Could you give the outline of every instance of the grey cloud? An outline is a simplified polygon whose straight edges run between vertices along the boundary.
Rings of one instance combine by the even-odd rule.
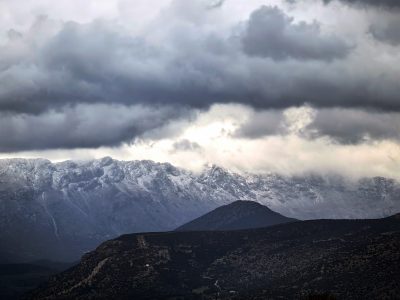
[[[394,46],[396,46],[400,45],[400,17],[396,17],[398,18],[392,20],[373,24],[370,27],[370,32],[373,36],[376,39],[382,42],[390,44]]]
[[[323,3],[328,4],[332,2],[340,2],[349,5],[357,6],[362,7],[368,7],[368,6],[372,7],[385,8],[385,9],[400,8],[400,2],[397,0],[321,0]],[[286,2],[293,3],[301,1],[302,0],[286,0]]]
[[[393,140],[400,141],[400,113],[388,113],[378,112],[356,109],[349,109],[331,108],[327,109],[316,109],[312,122],[299,133],[303,138],[312,139],[323,137],[328,137],[334,141],[341,144],[356,144],[370,141],[383,140]],[[257,113],[238,129],[236,134],[241,137],[250,138],[250,139],[273,135],[284,134],[288,133],[284,115],[282,111],[262,111]]]
[[[380,7],[389,8],[399,8],[400,6],[400,2],[397,0],[323,0],[324,3],[328,3],[336,1],[340,1],[340,2],[352,5],[366,6],[365,5]]]
[[[201,151],[202,148],[201,147],[198,143],[190,141],[186,139],[183,139],[178,141],[173,144],[173,152],[180,151]]]
[[[284,123],[284,117],[282,111],[272,110],[273,111],[267,110],[269,111],[265,111],[254,113],[247,122],[245,122],[242,126],[238,128],[234,134],[234,136],[238,137],[253,138],[257,138],[269,135],[283,134],[285,132]]]
[[[169,50],[150,45],[142,38],[133,38],[117,31],[113,24],[99,21],[88,25],[68,23],[63,26],[62,30],[45,43],[30,56],[21,58],[10,65],[6,65],[0,75],[0,110],[33,113],[40,113],[50,108],[61,107],[66,104],[83,103],[121,103],[130,105],[139,103],[152,104],[171,104],[178,103],[189,106],[206,107],[222,93],[213,85],[214,77],[223,76],[222,72],[223,65],[215,58],[202,55],[201,51],[193,51],[198,45],[182,45],[186,43],[183,36],[177,43],[182,43],[181,48]]]
[[[22,38],[22,34],[14,29],[9,29],[7,32],[7,37],[12,41],[17,40]]]
[[[370,112],[361,110],[326,109],[318,111],[316,115],[315,119],[308,129],[312,132],[312,137],[321,136],[328,136],[340,143],[345,144],[355,144],[366,141],[375,140],[383,140],[387,139],[400,141],[400,113],[382,113]]]
[[[4,113],[0,115],[0,152],[7,152],[27,150],[82,148],[94,148],[102,146],[116,146],[122,143],[131,141],[144,133],[164,125],[169,121],[178,117],[180,112],[171,108],[160,108],[156,109],[142,106],[135,106],[127,107],[119,105],[107,105],[101,104],[89,105],[85,104],[74,107],[68,107],[38,115],[17,114],[17,115]]]
[[[216,103],[242,103],[258,109],[282,109],[307,103],[315,107],[371,108],[379,110],[400,111],[399,93],[399,73],[394,69],[393,73],[367,72],[359,62],[352,62],[349,56],[326,62],[338,55],[337,40],[333,39],[332,50],[328,46],[329,42],[321,35],[316,24],[293,24],[290,18],[273,8],[262,7],[253,14],[244,27],[252,28],[255,14],[276,13],[290,34],[285,36],[286,54],[295,59],[277,59],[278,44],[283,42],[278,39],[273,57],[254,56],[244,53],[242,41],[230,32],[211,30],[202,24],[206,18],[193,22],[187,18],[174,19],[171,15],[176,8],[168,12],[168,17],[155,24],[158,32],[146,31],[147,35],[133,36],[115,22],[100,20],[85,24],[56,22],[42,17],[26,32],[9,31],[9,40],[0,47],[0,151],[56,148],[95,147],[106,145],[116,145],[153,132],[164,134],[166,130],[157,130],[172,119],[191,117],[196,109],[206,109]],[[132,111],[132,116],[124,115],[115,125],[110,122],[101,123],[100,118],[85,123],[82,119],[84,111],[91,110],[106,120],[106,111],[98,107],[126,107],[128,112],[133,107],[146,107],[155,114],[144,120]],[[238,134],[257,135],[256,129],[248,127]],[[271,34],[270,28],[261,26],[256,33]],[[80,126],[80,136],[75,134],[74,123]],[[176,5],[192,5],[188,2],[177,1]],[[97,133],[95,127],[104,132],[104,138]],[[177,128],[168,128],[168,134],[172,134]],[[266,124],[273,131],[273,121]],[[202,5],[202,14],[208,12]]]
[[[148,105],[179,105],[194,108],[206,108],[215,103],[242,103],[261,108],[282,108],[309,103],[317,107],[341,106],[346,107],[372,107],[389,110],[400,110],[398,98],[399,89],[396,77],[367,73],[356,66],[348,67],[348,63],[335,62],[327,66],[325,62],[296,60],[278,61],[244,55],[234,39],[229,36],[211,34],[192,25],[179,29],[179,34],[175,34],[175,27],[163,38],[156,42],[150,42],[144,37],[132,37],[113,23],[101,21],[87,24],[68,23],[63,25],[61,30],[36,45],[31,45],[33,37],[28,34],[20,56],[2,61],[5,65],[0,72],[0,110],[39,114],[47,110],[80,103],[117,103],[127,105],[143,104]],[[297,56],[318,55],[324,57],[322,52],[299,52]],[[332,50],[327,49],[326,57],[332,57]],[[295,48],[289,48],[290,53],[294,55]]]
[[[289,58],[302,59],[312,59],[329,61],[336,58],[343,58],[349,53],[350,47],[341,39],[333,35],[323,35],[320,30],[320,25],[316,22],[310,23],[302,22],[295,24],[294,19],[288,16],[277,7],[271,7],[263,6],[252,13],[245,32],[242,38],[242,42],[244,50],[247,54],[264,57],[269,57],[280,60]]]
[[[224,4],[225,0],[212,0],[210,1],[206,4],[208,9],[213,9],[218,8],[222,6]]]

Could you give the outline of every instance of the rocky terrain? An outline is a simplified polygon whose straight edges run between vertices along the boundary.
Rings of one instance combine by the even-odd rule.
[[[293,222],[298,220],[292,218],[288,218],[271,210],[267,207],[253,201],[246,201],[240,200],[220,207],[200,217],[177,228],[176,231],[182,231],[231,230],[258,228],[266,227],[279,224]]]
[[[394,180],[385,178],[365,178],[355,182],[340,176],[327,176],[307,175],[296,177],[287,177],[275,174],[256,175],[252,174],[237,174],[215,166],[207,167],[200,175],[178,168],[166,163],[157,163],[150,161],[118,161],[108,157],[98,160],[78,162],[68,161],[55,163],[42,159],[0,159],[0,262],[28,262],[40,259],[59,261],[75,261],[84,253],[93,249],[102,242],[126,233],[171,230],[220,206],[240,199],[256,201],[285,216],[301,219],[328,218],[375,218],[387,216],[400,211],[400,184]]]
[[[216,299],[304,299],[311,295],[328,294],[340,299],[396,299],[400,294],[400,215],[388,218],[373,220],[319,220],[288,223],[267,228],[237,231],[177,232],[138,234],[124,235],[118,238],[104,243],[94,251],[86,254],[78,265],[52,278],[48,283],[26,296],[26,299]]]

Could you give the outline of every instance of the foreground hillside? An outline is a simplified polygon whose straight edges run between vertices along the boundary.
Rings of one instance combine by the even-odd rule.
[[[400,215],[377,220],[319,220],[290,223],[267,228],[242,231],[180,232],[137,234],[126,235],[104,243],[94,251],[84,256],[80,264],[63,273],[52,278],[46,285],[30,294],[26,299],[245,299],[296,299],[312,294],[330,293],[340,299],[393,299],[400,294],[400,267]]]
[[[177,228],[176,231],[185,231],[228,230],[235,230],[244,229],[259,228],[297,221],[296,219],[286,217],[269,209],[269,208],[253,201],[246,201],[240,200],[220,207],[204,215]]]
[[[69,161],[56,163],[41,159],[28,160],[22,159],[12,159],[0,160],[0,262],[28,262],[40,259],[59,261],[75,261],[84,253],[93,249],[102,242],[126,233],[171,230],[220,206],[241,199],[257,201],[286,216],[302,219],[325,218],[374,218],[387,216],[400,211],[400,184],[389,178],[364,178],[355,183],[341,176],[324,177],[313,175],[298,177],[287,177],[274,174],[258,175],[245,174],[239,175],[215,166],[206,169],[198,175],[175,167],[167,163],[163,164],[150,161],[120,161],[106,158],[97,160],[82,162]]]

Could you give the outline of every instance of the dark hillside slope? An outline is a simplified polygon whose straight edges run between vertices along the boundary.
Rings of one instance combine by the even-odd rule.
[[[28,296],[29,299],[232,299],[301,299],[309,295],[328,293],[335,295],[339,299],[394,299],[400,295],[400,220],[397,216],[378,220],[321,220],[297,222],[279,225],[267,228],[237,231],[172,232],[125,235],[104,243],[94,251],[84,256],[80,264],[56,276],[45,285]]]
[[[16,264],[14,263],[4,264],[0,264],[0,299],[5,300],[9,300],[20,299],[21,295],[32,289],[36,288],[42,283],[47,281],[51,275],[56,274],[73,266],[73,263],[66,263],[46,261],[35,261],[37,262]]]
[[[271,210],[267,207],[256,202],[239,200],[227,205],[222,206],[204,215],[177,228],[176,231],[195,231],[218,230],[231,230],[246,229],[266,227],[283,223],[287,223],[297,221],[296,219],[289,218],[282,215]]]

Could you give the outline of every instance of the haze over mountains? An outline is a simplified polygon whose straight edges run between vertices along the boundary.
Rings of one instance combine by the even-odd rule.
[[[286,177],[275,174],[264,175],[236,174],[215,166],[206,169],[199,175],[175,167],[167,163],[157,163],[150,161],[119,161],[108,158],[84,162],[67,161],[55,164],[43,159],[28,160],[24,159],[0,159],[0,256],[2,261],[31,261],[44,258],[59,261],[75,261],[84,252],[91,250],[101,242],[125,233],[171,230],[217,207],[241,199],[254,200],[286,216],[301,219],[324,218],[372,218],[388,216],[400,211],[400,184],[392,179],[380,178],[365,178],[353,183],[340,176],[323,177],[315,175],[300,177]]]

